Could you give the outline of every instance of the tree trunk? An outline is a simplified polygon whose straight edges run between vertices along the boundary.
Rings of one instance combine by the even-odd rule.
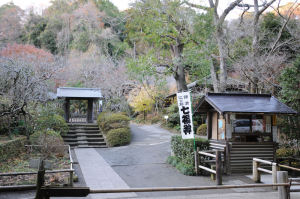
[[[215,69],[213,61],[211,57],[207,58],[210,60],[210,70],[212,82],[213,86],[214,92],[219,92],[219,85]]]
[[[177,68],[175,76],[176,83],[177,87],[177,91],[180,92],[186,91],[188,90],[185,78],[185,74],[184,67],[182,65],[178,65],[180,66],[177,66]]]
[[[182,61],[182,57],[181,57],[184,45],[177,41],[177,45],[173,46],[173,51],[176,62],[176,70],[174,75],[175,81],[176,79],[177,91],[180,92],[186,91],[188,90],[186,82],[185,72],[184,67]]]
[[[251,89],[251,93],[258,93],[258,83],[259,81],[256,75],[256,71],[258,68],[258,62],[257,58],[259,54],[258,44],[259,36],[258,37],[259,31],[258,23],[259,19],[259,12],[258,1],[256,0],[254,0],[254,16],[253,25],[253,29],[252,52],[252,66],[254,74],[254,77],[252,78]]]
[[[224,34],[223,30],[221,28],[216,31],[216,37],[218,45],[219,53],[220,69],[220,73],[219,77],[220,81],[219,89],[220,87],[220,92],[224,92],[226,91],[227,79],[227,71],[226,58],[227,54],[226,45],[225,41]]]

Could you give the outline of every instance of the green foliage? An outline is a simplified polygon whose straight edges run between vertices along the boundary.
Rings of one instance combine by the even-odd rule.
[[[129,128],[116,128],[118,129],[113,129],[109,131],[108,132],[106,136],[106,140],[107,140],[109,146],[120,146],[125,145],[130,143],[131,139],[131,133]]]
[[[300,112],[300,106],[299,102],[300,98],[300,87],[299,89],[300,81],[300,57],[298,57],[294,62],[292,66],[284,69],[280,77],[280,85],[282,89],[280,93],[280,99],[286,104],[291,107],[299,113]],[[277,125],[281,128],[281,132],[286,134],[290,139],[297,139],[299,142],[300,135],[299,131],[300,127],[300,118],[299,114],[298,115],[290,116],[281,116],[279,119],[279,125]]]
[[[174,156],[172,156],[168,157],[167,162],[173,166],[184,175],[188,175],[190,176],[195,175],[194,160],[194,140],[192,139],[184,140],[179,136],[172,136],[171,143],[171,148],[174,154]],[[207,150],[209,146],[209,144],[208,140],[205,140],[200,138],[196,138],[195,142],[196,146],[200,148],[200,150]]]
[[[90,36],[88,32],[87,31],[83,31],[83,32],[74,33],[73,36],[74,38],[71,44],[71,48],[73,48],[80,51],[85,52],[87,51],[90,44]]]
[[[182,136],[172,136],[171,143],[171,148],[174,153],[175,157],[176,157],[184,164],[194,166],[194,141],[193,139],[189,139],[185,140],[180,137]],[[207,150],[209,146],[209,144],[208,140],[202,139],[200,138],[196,138],[195,141],[196,147],[199,147],[201,151],[202,150]]]
[[[45,29],[47,25],[47,20],[44,18],[38,15],[35,15],[32,11],[29,16],[29,20],[27,22],[24,26],[25,32],[23,36],[22,35],[22,40],[27,43],[33,44],[35,46],[39,48],[41,48],[42,44],[40,36],[41,34]]]
[[[18,157],[21,153],[25,151],[26,137],[20,137],[13,140],[10,140],[6,142],[2,143],[0,141],[0,162],[4,162],[12,158]]]
[[[207,135],[207,124],[201,124],[197,129],[197,130],[196,134],[199,135],[204,135],[202,136]]]
[[[167,163],[173,166],[174,167],[180,172],[185,175],[192,176],[196,175],[195,174],[195,170],[194,166],[185,164],[180,161],[177,157],[173,156],[169,156],[167,160]]]
[[[182,162],[181,162],[176,165],[176,169],[182,173],[183,174],[189,176],[193,176],[197,173],[195,173],[195,169],[194,165],[186,164],[185,164]]]
[[[174,156],[169,156],[167,159],[167,163],[173,166],[173,167],[177,167],[175,166],[180,162],[178,158]]]
[[[129,122],[130,121],[129,117],[125,115],[122,113],[109,113],[104,112],[100,113],[97,119],[97,124],[98,122],[99,128],[104,132],[102,133],[107,134],[111,129],[122,128],[128,128]]]
[[[106,140],[109,146],[119,146],[124,145],[130,143],[131,137],[131,135],[129,125],[130,118],[125,114],[127,113],[121,113],[123,112],[117,113],[109,113],[103,112],[101,113],[100,113],[97,119],[97,122],[100,128],[106,137]]]
[[[48,28],[46,28],[45,31],[40,34],[39,39],[41,43],[41,45],[42,47],[49,50],[52,54],[56,54],[57,53],[56,38],[56,33],[52,30]]]
[[[36,130],[39,131],[43,131],[49,129],[51,129],[55,131],[60,133],[61,135],[65,135],[68,131],[69,129],[67,124],[62,116],[57,114],[46,112],[42,112],[40,116],[38,118],[36,122]]]
[[[103,129],[106,122],[107,117],[112,113],[105,112],[101,112],[98,116],[97,121],[97,123],[100,129],[102,130]]]
[[[207,52],[199,46],[207,44],[207,38],[211,36],[212,22],[213,17],[209,14],[198,14],[193,10],[187,7],[181,5],[182,1],[173,1],[169,0],[165,1],[149,0],[137,2],[129,12],[129,18],[126,24],[126,30],[127,36],[126,40],[137,52],[138,56],[127,60],[127,65],[129,73],[136,79],[140,81],[150,78],[160,79],[164,76],[173,75],[179,63],[184,66],[186,71],[195,76],[202,77],[209,74],[209,63],[206,59]],[[174,52],[174,47],[180,46],[179,55]],[[206,37],[201,38],[202,34]]]
[[[180,119],[178,107],[177,103],[172,104],[170,107],[168,107],[166,112],[169,117],[168,120],[168,126],[172,128],[176,127],[176,126],[180,125]],[[180,129],[180,126],[179,127]]]

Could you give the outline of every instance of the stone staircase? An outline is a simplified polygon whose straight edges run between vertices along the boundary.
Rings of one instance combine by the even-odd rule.
[[[85,148],[106,148],[107,146],[104,138],[102,134],[99,129],[97,124],[83,123],[78,123],[74,124],[68,123],[69,129],[69,133],[68,131],[67,135],[63,136],[64,142],[72,147]]]

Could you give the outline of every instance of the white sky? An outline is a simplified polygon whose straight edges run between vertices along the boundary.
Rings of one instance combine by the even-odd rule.
[[[30,8],[34,8],[34,10],[38,13],[42,13],[42,10],[51,5],[50,0],[0,0],[0,6],[6,3],[11,2],[25,10]],[[110,0],[111,2],[119,8],[119,10],[124,10],[128,8],[130,3],[134,2],[136,0]],[[228,18],[230,19],[235,18],[242,12],[237,8],[227,16],[227,20]],[[222,10],[226,8],[230,3],[233,0],[221,0],[219,4],[220,4],[220,9]],[[287,3],[288,2],[293,2],[293,0],[281,0],[281,5],[283,5]],[[199,3],[200,2],[207,2],[204,0],[191,0],[191,2]],[[244,0],[244,2],[253,2],[250,0]]]

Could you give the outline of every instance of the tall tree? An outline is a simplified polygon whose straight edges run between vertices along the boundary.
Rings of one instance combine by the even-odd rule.
[[[178,92],[187,91],[186,75],[189,68],[185,59],[184,54],[187,47],[192,48],[193,42],[190,36],[193,32],[193,24],[197,15],[195,11],[183,6],[181,1],[168,0],[164,1],[156,0],[147,0],[145,1],[137,1],[129,12],[129,17],[126,26],[127,40],[133,48],[133,58],[128,63],[128,69],[143,81],[148,76],[154,76],[158,79],[166,75],[171,75],[175,78]]]
[[[215,28],[214,35],[217,44],[218,50],[218,55],[211,54],[209,58],[211,59],[214,58],[219,62],[219,67],[215,67],[213,60],[211,60],[211,70],[210,70],[215,92],[223,92],[226,90],[227,78],[227,70],[228,46],[225,32],[224,28],[225,24],[225,19],[228,14],[243,1],[241,0],[236,0],[229,4],[229,6],[220,14],[218,13],[219,5],[219,0],[208,0],[208,2],[209,6],[206,6],[198,4],[190,3],[189,1],[185,1],[185,4],[194,8],[206,11],[207,12],[212,12],[214,20],[213,20]],[[217,74],[217,70],[220,69],[219,78],[218,80]]]

